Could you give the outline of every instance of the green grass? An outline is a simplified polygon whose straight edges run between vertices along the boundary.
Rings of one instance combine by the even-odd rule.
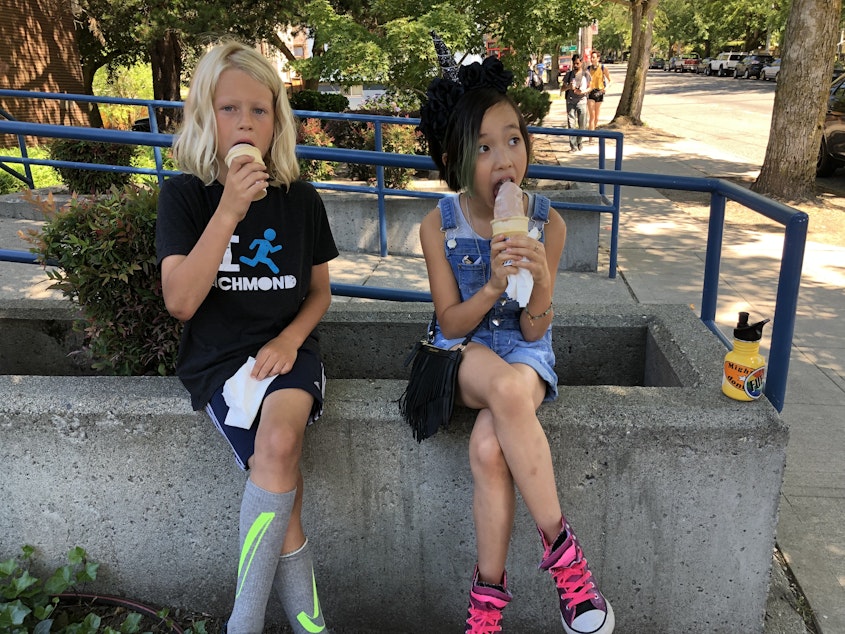
[[[52,168],[47,166],[33,165],[31,168],[34,185],[38,188],[62,186],[61,180],[57,172]],[[7,174],[3,171],[0,177],[0,193],[10,193],[27,189],[25,183]],[[27,149],[27,157],[34,159],[49,159],[47,147],[32,147]],[[0,154],[7,156],[21,157],[21,153],[18,147],[0,150]],[[20,174],[24,175],[24,165],[17,163],[7,163],[6,165]]]

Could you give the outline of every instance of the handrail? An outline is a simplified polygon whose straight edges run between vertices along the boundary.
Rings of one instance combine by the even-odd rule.
[[[21,91],[0,88],[0,96],[76,101],[86,103],[112,103],[147,107],[152,132],[110,130],[56,126],[52,128],[28,128],[24,122],[18,122],[26,132],[17,133],[20,145],[26,135],[152,146],[154,150],[156,169],[111,166],[78,162],[64,163],[56,161],[26,159],[22,149],[22,158],[0,156],[0,167],[21,178],[2,163],[23,163],[26,170],[32,164],[158,176],[159,186],[165,177],[177,172],[164,170],[160,148],[171,146],[172,136],[158,134],[155,109],[183,107],[184,102]],[[312,183],[317,189],[355,192],[375,195],[377,199],[380,256],[388,256],[386,200],[387,195],[411,197],[443,197],[442,193],[423,195],[386,186],[384,178],[384,164],[367,161],[355,161],[376,166],[376,186],[345,185],[341,186],[319,182]],[[558,201],[551,201],[554,208],[610,213],[612,217],[612,225],[608,277],[615,278],[617,270],[617,252],[620,202],[620,187],[615,185],[611,199],[607,199],[604,184],[599,184],[600,204],[591,205]],[[301,119],[309,118],[355,121],[374,124],[375,152],[383,152],[382,125],[418,125],[418,118],[350,113],[330,113],[315,111],[295,110],[294,114]],[[529,133],[553,136],[567,136],[576,135],[597,137],[599,146],[598,167],[605,170],[606,141],[610,140],[616,143],[616,156],[613,169],[621,170],[623,135],[615,131],[577,131],[561,128],[545,128],[529,126]],[[334,152],[342,148],[316,148],[312,146],[297,145],[298,158],[344,162]],[[309,155],[310,150],[329,150],[329,155],[315,156]],[[434,164],[426,157],[419,157],[428,162],[418,169],[433,170]],[[0,133],[17,134],[15,132],[0,128]],[[533,176],[529,166],[528,177]],[[50,125],[33,123],[32,126]]]
[[[612,185],[614,192],[612,206],[563,204],[563,208],[581,208],[612,213],[614,218],[611,249],[611,273],[615,273],[616,245],[619,223],[619,190],[621,186],[647,187],[710,193],[711,203],[700,319],[729,349],[732,345],[715,323],[726,200],[732,200],[784,226],[784,243],[779,274],[765,392],[768,399],[779,412],[783,409],[808,224],[808,215],[722,179],[671,176],[621,171],[621,133],[605,131],[576,131],[536,128],[540,132],[589,134],[598,137],[601,148],[608,138],[620,144],[614,169],[591,169],[531,164],[528,170],[529,177]],[[49,137],[103,140],[97,136],[107,133],[112,142],[167,146],[172,142],[169,134],[98,130],[0,120],[0,133]],[[299,158],[372,164],[378,167],[433,168],[433,163],[429,157],[385,153],[377,151],[297,146]],[[334,294],[400,301],[431,301],[428,293],[332,284]],[[441,194],[400,190],[383,190],[383,179],[376,188],[361,187],[354,190],[383,195],[411,195],[421,197],[437,197]],[[20,257],[22,261],[35,262],[35,256],[24,252],[0,250],[0,261]],[[346,118],[351,115],[332,113],[319,113],[330,118]],[[414,123],[415,120],[386,118],[392,123]],[[13,157],[0,157],[2,161],[25,162]],[[0,90],[0,97],[6,93],[15,91]],[[333,184],[326,189],[340,187]]]

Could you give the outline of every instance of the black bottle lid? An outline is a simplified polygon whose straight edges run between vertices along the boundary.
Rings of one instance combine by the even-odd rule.
[[[759,341],[762,336],[763,326],[770,321],[769,318],[753,324],[748,324],[749,313],[740,311],[737,326],[734,330],[734,338],[741,341],[752,342]]]

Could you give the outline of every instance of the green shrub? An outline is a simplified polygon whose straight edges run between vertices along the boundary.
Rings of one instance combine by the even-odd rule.
[[[300,110],[326,112],[343,112],[348,108],[349,102],[345,96],[335,93],[322,93],[318,91],[310,90],[305,90],[294,93],[289,100],[291,107],[295,110]]]
[[[319,147],[333,147],[333,139],[323,128],[319,119],[310,118],[300,122],[297,137],[297,144],[309,145]],[[328,180],[334,176],[336,163],[325,161],[299,159],[300,178],[311,181]]]
[[[33,230],[27,238],[42,261],[54,260],[58,267],[47,272],[55,288],[80,306],[83,317],[76,327],[85,333],[86,350],[91,354],[92,367],[103,372],[125,375],[171,375],[175,364],[181,326],[165,310],[155,249],[155,227],[158,193],[157,187],[128,186],[122,190],[115,188],[106,195],[92,199],[73,197],[70,203],[56,213],[48,203],[42,205],[48,220],[40,231]]]
[[[544,91],[538,91],[528,87],[522,86],[509,89],[508,94],[519,107],[528,125],[541,126],[545,117],[549,114],[551,107],[551,101],[548,93]]]
[[[76,547],[67,552],[69,564],[59,567],[45,580],[32,574],[31,568],[35,548],[27,545],[22,547],[22,556],[0,562],[0,632],[8,634],[45,634],[51,632],[73,634],[110,634],[161,631],[175,631],[173,619],[168,616],[169,610],[146,609],[143,614],[122,608],[104,607],[97,602],[79,599],[68,601],[67,594],[81,591],[77,586],[96,580],[99,564],[90,562],[84,549]],[[202,634],[206,632],[205,621],[198,621],[185,631],[186,634]],[[151,623],[156,629],[150,629]]]
[[[408,116],[419,117],[420,102],[418,94],[409,90],[397,90],[395,91],[388,91],[379,96],[368,98],[363,102],[358,110],[371,111],[377,111],[394,116]]]
[[[124,166],[130,166],[137,152],[137,147],[132,145],[95,142],[71,139],[55,139],[50,143],[49,150],[50,158],[55,160]],[[122,186],[130,182],[132,174],[123,172],[84,170],[73,168],[62,168],[56,167],[63,181],[71,191],[86,194],[108,191],[113,186]]]
[[[326,131],[334,138],[335,147],[362,150],[375,150],[375,125],[370,123],[342,120],[325,122]],[[403,154],[420,154],[420,135],[411,124],[382,124],[382,143],[384,151]],[[414,170],[410,168],[385,168],[385,183],[390,187],[401,188],[406,186],[414,174]],[[376,166],[364,164],[348,164],[348,175],[351,179],[372,182],[376,179]],[[396,116],[393,111],[383,108],[376,108],[368,110],[358,110],[354,113],[386,116]]]
[[[25,187],[25,184],[20,180],[16,178],[4,170],[0,168],[0,195],[19,191]]]

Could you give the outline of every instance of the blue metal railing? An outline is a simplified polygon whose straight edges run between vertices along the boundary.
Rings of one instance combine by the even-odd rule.
[[[600,169],[573,168],[535,164],[529,167],[528,175],[533,178],[595,183],[603,194],[605,185],[612,185],[614,193],[612,202],[609,206],[566,204],[562,207],[608,212],[614,216],[611,237],[611,278],[615,273],[619,216],[619,190],[621,186],[647,187],[710,193],[711,204],[700,319],[730,349],[732,344],[715,323],[726,201],[734,201],[784,226],[784,243],[779,274],[765,392],[768,399],[779,412],[783,409],[808,224],[808,215],[721,179],[679,177],[621,171],[621,133],[599,131],[580,131],[576,133],[598,137],[601,150]],[[46,137],[75,138],[166,147],[172,142],[169,134],[110,131],[0,120],[0,133]],[[374,165],[380,167],[433,169],[433,162],[427,157],[358,150],[297,146],[299,158]],[[429,293],[350,285],[332,284],[332,292],[336,295],[403,301],[430,301]],[[382,186],[375,188],[331,185],[326,187],[388,195],[405,195],[423,197],[438,197],[443,194],[386,189]],[[609,139],[617,142],[615,170],[604,169],[604,143]],[[35,262],[35,255],[19,251],[0,250],[0,261]],[[351,115],[298,112],[301,117],[317,116],[346,118]],[[415,120],[378,117],[379,123],[415,123]],[[567,130],[535,128],[540,133],[552,132],[570,134]],[[27,163],[22,159],[0,156],[0,161]],[[0,90],[0,96],[10,92],[18,96],[20,92]],[[45,163],[31,160],[32,164]]]
[[[72,127],[20,122],[18,126],[8,125],[0,118],[0,133],[17,134],[22,150],[22,158],[0,156],[0,166],[12,173],[3,163],[23,163],[28,170],[30,165],[99,170],[157,176],[160,185],[164,177],[177,173],[163,168],[160,148],[171,146],[173,136],[158,133],[155,108],[182,108],[183,102],[88,96],[58,93],[44,93],[0,89],[0,97],[4,96],[25,99],[48,99],[89,103],[105,103],[147,107],[151,132],[123,131]],[[65,138],[149,146],[154,148],[156,169],[25,158],[23,139],[26,135],[56,138]],[[419,160],[412,165],[383,163],[373,157],[356,160],[354,156],[342,154],[353,150],[297,145],[297,156],[302,159],[321,160],[350,163],[364,163],[376,166],[376,185],[371,186],[314,182],[316,189],[372,194],[377,197],[380,256],[388,256],[386,196],[395,196],[423,198],[440,198],[444,193],[415,191],[386,187],[383,167],[408,167],[425,170],[434,170],[435,166],[429,157],[414,157]],[[620,194],[620,186],[614,186],[612,197],[607,197],[604,184],[599,184],[600,204],[573,203],[553,200],[552,207],[559,210],[567,209],[609,213],[613,216],[608,277],[616,277]],[[383,125],[419,125],[417,118],[296,110],[294,114],[301,119],[313,118],[366,123],[373,123],[375,154],[383,154]],[[599,146],[598,169],[606,169],[606,144],[608,140],[615,142],[616,148],[613,170],[622,170],[623,134],[612,131],[577,131],[578,135],[598,137]],[[577,133],[569,129],[532,127],[528,129],[533,135],[570,136]],[[532,169],[529,165],[528,177],[533,177]]]

